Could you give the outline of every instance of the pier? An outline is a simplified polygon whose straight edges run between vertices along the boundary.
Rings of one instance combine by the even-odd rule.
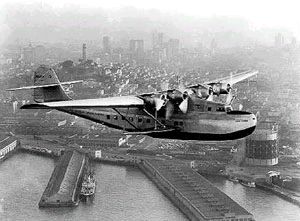
[[[67,151],[60,157],[59,161],[55,167],[47,186],[43,194],[39,203],[39,207],[53,207],[74,206],[78,204],[78,195],[80,190],[82,178],[85,166],[87,162],[86,155],[75,150],[73,151]]]
[[[256,187],[265,191],[271,192],[272,193],[294,204],[300,207],[300,198],[298,194],[293,193],[290,191],[285,189],[278,186],[272,185],[262,182],[257,182],[256,185]]]
[[[139,165],[139,167],[156,185],[190,220],[232,220],[245,220],[250,221],[254,220],[254,216],[221,191],[215,187],[207,180],[187,166],[176,162],[176,164],[171,161],[163,160],[144,160]]]

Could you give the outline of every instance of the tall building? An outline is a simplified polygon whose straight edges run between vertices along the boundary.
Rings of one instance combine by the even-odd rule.
[[[109,36],[104,36],[103,39],[103,43],[102,41],[103,45],[103,52],[109,54],[111,53],[111,47],[110,40]]]
[[[211,41],[210,48],[210,53],[213,54],[216,52],[217,47],[217,43],[214,37]]]
[[[42,45],[37,45],[34,49],[34,59],[35,63],[39,63],[40,64],[44,63],[44,62],[46,58],[46,48]]]
[[[29,46],[24,48],[23,51],[23,58],[25,63],[28,64],[34,63],[35,58],[34,53],[34,49],[30,43]]]
[[[291,46],[292,48],[296,48],[297,46],[297,41],[296,37],[292,37],[291,42]]]
[[[166,50],[167,58],[170,59],[174,58],[174,57],[178,56],[179,52],[179,39],[170,39],[167,44]]]
[[[129,43],[129,51],[134,59],[142,59],[144,55],[144,41],[142,40],[130,40]]]
[[[163,46],[163,35],[165,34],[161,33],[158,33],[157,44],[159,48],[162,48]]]
[[[22,57],[25,63],[28,64],[34,63],[37,64],[41,64],[45,62],[47,52],[46,48],[42,45],[38,45],[34,47],[30,44],[28,45],[30,46],[23,48],[23,52]]]
[[[82,59],[84,63],[86,60],[86,44],[85,42],[82,46]]]
[[[156,33],[158,32],[154,32],[152,38],[152,45],[154,50],[157,49],[163,49],[163,43],[164,45],[163,38],[164,34],[162,32]]]
[[[136,48],[136,45],[135,40],[130,40],[129,43],[129,50],[131,53],[135,52]]]
[[[275,47],[281,48],[280,47],[284,46],[284,36],[280,33],[278,33],[275,37]]]
[[[138,54],[141,55],[144,53],[144,41],[142,40],[136,40],[136,49]]]

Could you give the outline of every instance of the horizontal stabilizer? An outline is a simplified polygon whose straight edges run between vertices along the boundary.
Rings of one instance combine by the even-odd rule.
[[[50,108],[46,106],[41,104],[35,103],[31,104],[26,104],[20,107],[20,109],[48,109]]]
[[[66,85],[80,83],[84,82],[81,80],[77,80],[79,81],[75,81],[63,82],[51,84],[43,85],[26,86],[17,88],[15,88],[5,89],[8,91],[25,90],[31,89],[44,88],[57,86]]]

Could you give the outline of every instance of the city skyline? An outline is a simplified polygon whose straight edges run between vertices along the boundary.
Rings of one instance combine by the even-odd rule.
[[[118,1],[112,1],[111,4],[101,2],[87,1],[83,4],[66,1],[61,2],[55,1],[29,1],[21,2],[16,0],[11,2],[5,1],[1,2],[0,30],[4,33],[0,39],[0,45],[17,42],[22,43],[36,42],[57,43],[67,43],[87,41],[100,41],[101,36],[109,35],[118,45],[123,45],[131,39],[144,39],[146,48],[151,47],[151,33],[155,31],[159,32],[163,30],[167,37],[179,39],[184,47],[195,47],[198,43],[207,44],[214,38],[220,42],[221,47],[237,46],[258,43],[272,45],[274,35],[281,31],[288,39],[295,37],[299,39],[300,18],[295,14],[294,9],[290,11],[294,3],[290,1],[285,2],[279,1],[272,2],[272,10],[266,10],[266,3],[259,4],[255,1],[251,1],[251,8],[248,1],[244,6],[232,0],[226,5],[220,1],[214,1],[215,7],[211,3],[188,1],[186,6],[180,4],[163,1],[159,4],[155,1],[151,4],[145,4],[132,1],[126,1],[122,4]],[[198,14],[187,9],[198,8]],[[119,6],[114,7],[113,3]]]

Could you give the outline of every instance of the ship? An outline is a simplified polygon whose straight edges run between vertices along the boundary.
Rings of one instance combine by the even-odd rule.
[[[233,176],[229,176],[228,179],[230,181],[236,183],[238,183],[240,181],[236,178],[238,177]]]
[[[96,186],[96,182],[94,177],[94,173],[90,172],[91,173],[86,174],[83,179],[80,195],[80,198],[81,200],[86,202],[88,199],[93,197],[95,193]]]
[[[256,187],[255,182],[252,181],[240,180],[240,184],[245,185],[243,186],[255,188]]]

